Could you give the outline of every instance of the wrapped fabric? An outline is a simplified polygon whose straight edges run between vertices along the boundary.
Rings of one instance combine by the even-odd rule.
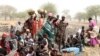
[[[33,31],[32,29],[32,35],[35,35],[37,33],[38,29],[38,21],[36,20],[34,20],[32,26]]]
[[[39,31],[43,26],[44,21],[43,18],[40,18],[38,22],[38,25]]]
[[[2,36],[2,37],[6,37],[5,38],[9,35],[7,33],[3,33]]]

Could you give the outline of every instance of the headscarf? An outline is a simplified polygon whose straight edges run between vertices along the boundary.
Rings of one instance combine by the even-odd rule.
[[[3,32],[2,37],[6,38],[8,35],[7,33],[4,33]]]

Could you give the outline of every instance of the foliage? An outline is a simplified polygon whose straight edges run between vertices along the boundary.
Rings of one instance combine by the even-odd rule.
[[[28,17],[28,15],[26,11],[22,11],[24,12],[19,12],[15,14],[15,17],[18,18],[23,18],[24,19]]]
[[[68,15],[69,11],[70,10],[64,10],[61,12],[65,15]]]
[[[90,6],[86,8],[87,16],[89,17],[93,17],[94,16],[96,20],[98,15],[99,17],[100,13],[100,5],[92,5],[94,6]]]
[[[69,12],[71,11],[67,10],[63,10],[62,13],[66,18],[71,20],[71,15],[69,15]]]
[[[8,16],[10,18],[14,16],[12,16],[15,12],[16,14],[16,8],[13,7],[8,5],[1,5],[0,8],[0,13],[5,19],[6,20]]]
[[[83,12],[78,12],[75,17],[75,18],[79,20],[79,21],[83,19],[85,20],[87,18],[87,14]]]
[[[88,17],[93,17],[94,16],[97,21],[97,18],[100,14],[100,5],[95,5],[87,7],[85,11],[87,13],[82,12],[78,12],[75,16],[75,18],[80,19],[78,20],[85,19],[83,20],[90,18]]]

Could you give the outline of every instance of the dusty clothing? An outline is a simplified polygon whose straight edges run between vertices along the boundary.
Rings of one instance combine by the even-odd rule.
[[[30,18],[27,20],[26,21],[24,24],[24,26],[25,28],[30,30],[32,35],[33,28],[32,30],[33,19]]]
[[[61,41],[63,43],[65,40],[65,32],[67,24],[62,22],[60,22],[57,28],[57,35],[56,33],[57,37],[57,40],[58,38],[57,42]]]

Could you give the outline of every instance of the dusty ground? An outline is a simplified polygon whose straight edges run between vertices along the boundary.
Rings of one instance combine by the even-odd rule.
[[[95,47],[97,48],[91,47],[85,47],[84,49],[84,53],[79,56],[100,56],[100,48]],[[87,23],[83,23],[75,22],[74,23],[72,22],[68,23],[70,24],[74,27],[80,26],[78,27],[82,26],[86,26]],[[9,26],[12,25],[16,25],[17,21],[0,21],[0,25],[1,23],[8,24]],[[12,51],[8,56],[13,56],[13,55],[15,52],[16,51]],[[1,35],[3,32],[0,32]],[[1,24],[0,26],[2,26]]]
[[[84,53],[83,51],[79,56],[100,56],[100,48],[89,47],[85,47],[84,49]],[[13,56],[15,52],[15,50],[13,51],[8,55],[6,56]]]
[[[86,56],[100,56],[100,47],[98,48],[97,46],[96,48],[92,47],[85,47],[85,51],[84,49],[85,53],[86,54],[88,55]]]

